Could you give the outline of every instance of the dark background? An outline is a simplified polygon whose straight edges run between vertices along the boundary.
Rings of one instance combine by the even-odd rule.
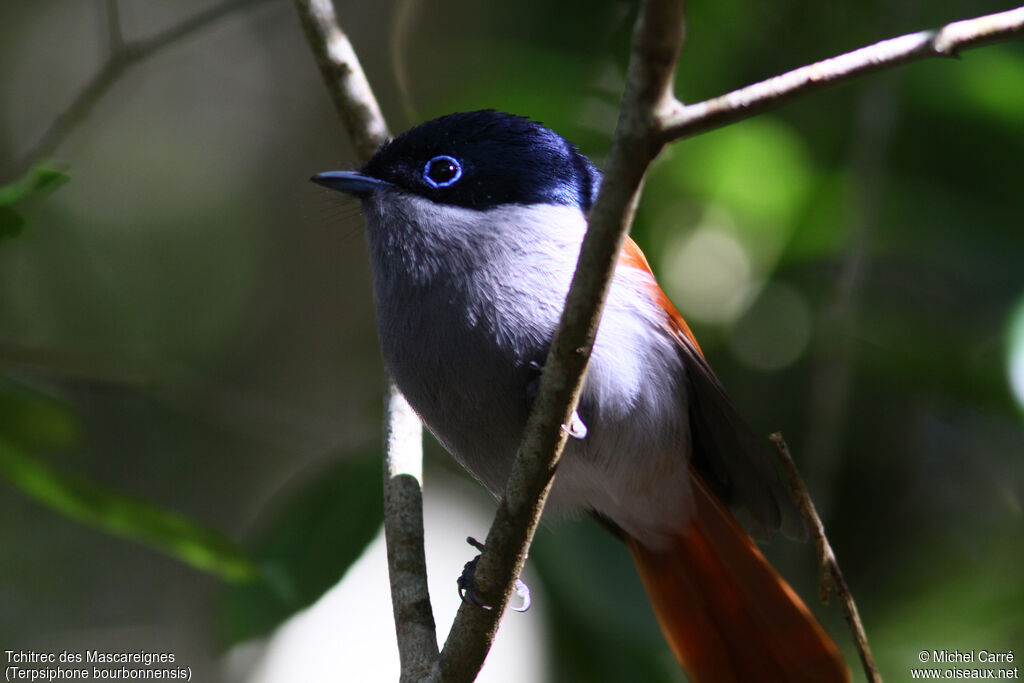
[[[256,2],[129,67],[49,158],[69,179],[7,208],[0,229],[0,649],[100,647],[176,651],[210,680],[226,647],[264,632],[332,584],[377,529],[382,369],[377,349],[368,266],[358,206],[306,182],[313,172],[356,165],[289,2]],[[783,430],[802,468],[859,605],[884,677],[902,681],[922,650],[982,648],[1024,656],[1024,430],[1024,43],[1020,40],[902,67],[801,99],[743,123],[672,146],[652,170],[633,233],[738,404],[759,432]],[[335,3],[395,132],[448,111],[490,107],[532,116],[572,139],[600,165],[614,128],[634,10],[630,2],[454,2]],[[680,97],[694,101],[881,39],[1012,6],[979,0],[841,2],[718,0],[689,3],[688,39],[677,76]],[[621,547],[583,522],[545,524],[532,556],[552,622],[551,681],[679,680]],[[104,3],[64,0],[0,4],[0,185],[20,177],[20,159],[108,56]],[[121,2],[125,38],[152,36],[215,3]],[[817,593],[812,549],[776,539],[767,551],[810,604]],[[815,608],[859,671],[837,606]],[[455,471],[449,457],[430,447],[427,483]]]

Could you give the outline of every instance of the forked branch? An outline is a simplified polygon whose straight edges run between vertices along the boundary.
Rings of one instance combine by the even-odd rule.
[[[714,98],[685,106],[664,120],[664,141],[669,142],[751,117],[781,103],[863,75],[913,61],[936,57],[957,57],[962,50],[1013,37],[1024,32],[1024,6],[1015,9],[952,23],[938,30],[923,31],[890,39],[802,67]]]
[[[117,3],[113,0],[108,0],[105,5],[109,49],[107,59],[102,66],[79,91],[67,106],[50,122],[42,136],[24,153],[20,159],[9,167],[5,174],[14,177],[20,176],[29,166],[54,152],[64,141],[88,116],[96,104],[129,68],[151,57],[166,48],[242,9],[266,0],[227,0],[147,38],[128,41],[123,40]]]

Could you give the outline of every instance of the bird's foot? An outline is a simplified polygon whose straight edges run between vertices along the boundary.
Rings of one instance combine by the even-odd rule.
[[[458,590],[460,598],[483,609],[489,610],[493,607],[483,602],[475,587],[474,574],[477,563],[481,557],[478,555],[465,564],[462,572],[457,581]],[[515,591],[521,601],[520,606],[509,606],[513,611],[524,612],[528,610],[532,602],[529,588],[523,581],[516,578]],[[479,551],[483,551],[484,545],[472,537],[468,537],[467,542]]]

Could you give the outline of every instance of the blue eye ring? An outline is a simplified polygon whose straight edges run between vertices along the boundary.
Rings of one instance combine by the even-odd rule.
[[[422,178],[431,187],[437,189],[448,187],[454,184],[461,178],[462,172],[462,166],[458,160],[448,155],[438,155],[429,160],[425,165],[422,172]],[[435,164],[447,164],[447,167],[442,169],[444,173],[450,173],[451,175],[440,180],[435,179],[431,174],[435,168]]]

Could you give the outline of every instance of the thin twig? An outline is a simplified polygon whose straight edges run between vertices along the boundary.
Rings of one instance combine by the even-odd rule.
[[[4,172],[11,177],[19,177],[35,162],[53,153],[90,113],[95,105],[128,68],[152,56],[169,45],[189,36],[242,8],[257,4],[266,0],[228,0],[222,4],[209,9],[148,38],[125,42],[121,35],[120,20],[114,3],[108,4],[108,39],[112,49],[105,63],[81,89],[66,108],[52,120],[44,135]]]
[[[418,418],[393,382],[389,382],[385,414],[385,442],[384,498],[385,534],[392,603],[401,667],[401,681],[417,681],[426,677],[433,668],[438,658],[436,627],[429,595],[424,545],[423,501],[422,492],[422,426]]]
[[[756,115],[776,105],[858,76],[912,61],[934,57],[956,57],[961,50],[1008,38],[1024,32],[1024,6],[1011,10],[952,23],[936,31],[924,31],[882,41],[857,50],[808,65],[705,101],[685,106],[666,122],[665,142],[693,135]]]
[[[422,492],[422,424],[393,382],[389,380],[385,410],[384,523],[392,601],[401,666],[401,681],[415,681],[425,678],[434,667],[438,658],[437,635],[428,591],[424,543]],[[389,136],[388,128],[352,45],[340,27],[330,0],[295,0],[295,6],[326,85],[359,158],[365,162]]]
[[[813,536],[818,553],[820,577],[819,593],[822,602],[828,603],[829,595],[834,590],[839,599],[867,678],[870,683],[881,683],[882,679],[875,664],[854,598],[844,578],[825,532],[824,527],[802,478],[791,456],[787,445],[780,433],[774,433],[769,436],[774,445],[779,461],[787,478],[792,498],[800,510]]]
[[[473,680],[482,665],[525,559],[567,437],[563,425],[569,424],[578,399],[603,304],[646,168],[660,149],[658,116],[677,107],[670,90],[683,36],[683,3],[678,0],[649,0],[643,4],[634,30],[632,55],[621,112],[599,196],[590,215],[589,226],[563,314],[545,364],[540,385],[506,489],[475,571],[474,584],[486,603],[495,609],[483,609],[463,602],[441,654],[439,673],[445,683]]]

